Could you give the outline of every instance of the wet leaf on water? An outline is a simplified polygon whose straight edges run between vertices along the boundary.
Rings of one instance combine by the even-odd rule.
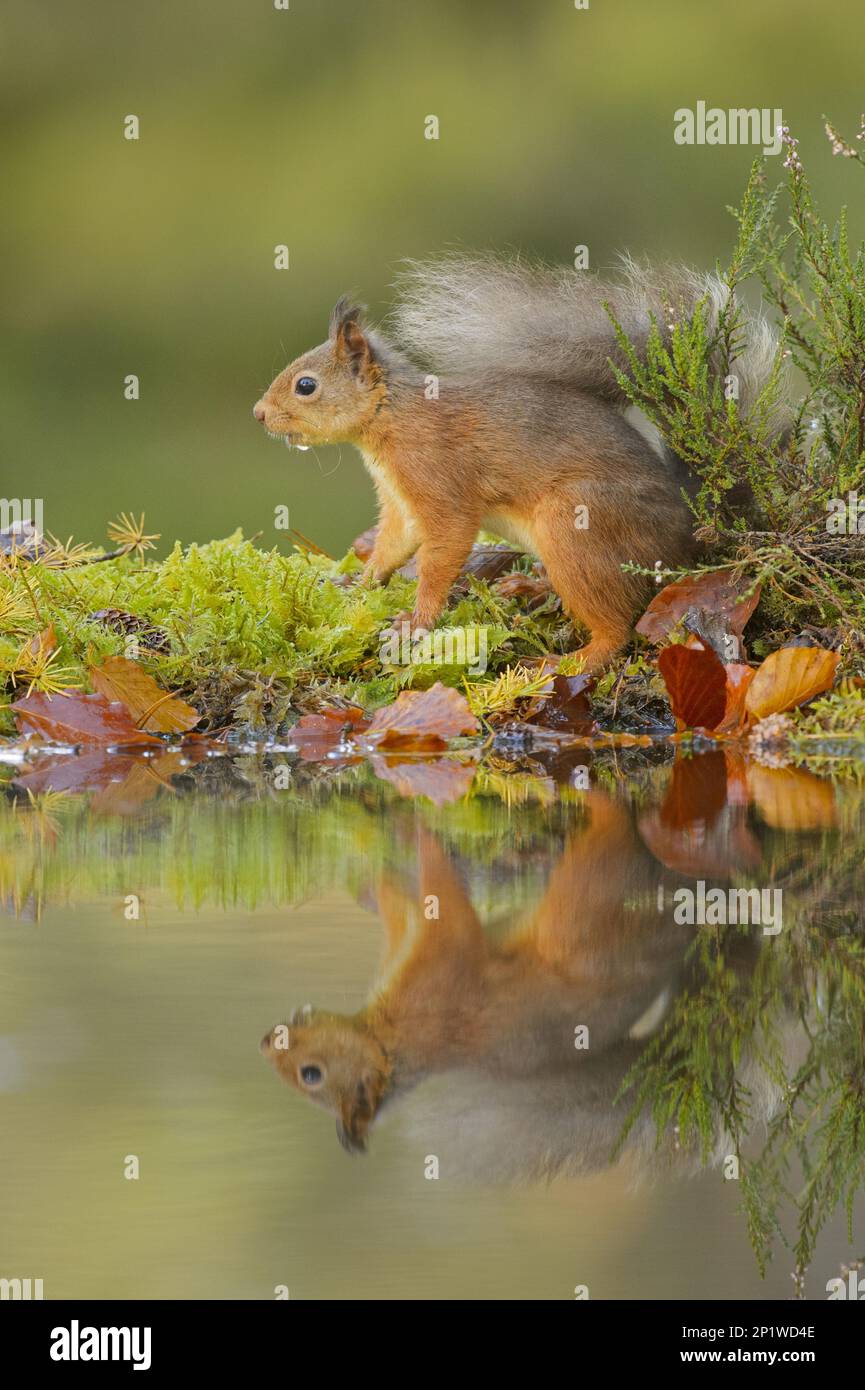
[[[689,758],[677,757],[664,803],[639,818],[639,829],[644,842],[657,859],[669,869],[687,876],[728,879],[745,868],[756,868],[762,861],[762,846],[745,821],[748,798],[745,782],[745,758],[719,749]]]
[[[88,694],[69,691],[50,695],[37,692],[18,700],[10,706],[20,732],[32,732],[44,739],[71,744],[85,743],[89,744],[146,745],[162,747],[159,739],[137,727],[125,705],[108,699],[102,693]]]
[[[202,718],[197,711],[178,697],[161,689],[156,682],[138,663],[119,656],[107,658],[101,665],[88,667],[88,674],[97,691],[110,700],[117,700],[126,706],[137,726],[154,733],[183,733],[194,727]]]
[[[203,745],[197,748],[169,749],[154,757],[95,750],[73,756],[42,758],[15,779],[13,785],[37,795],[48,792],[96,793],[90,808],[102,814],[129,814],[155,795],[161,788],[172,789],[172,779],[185,771],[188,766],[203,759],[206,753]]]
[[[638,825],[641,836],[649,851],[668,869],[691,878],[731,879],[746,869],[756,869],[762,862],[763,852],[759,840],[743,821],[731,818],[726,814],[719,818],[707,835],[703,825],[685,826],[677,830],[663,824],[655,812],[640,818]]]
[[[419,739],[436,736],[444,742],[459,735],[478,733],[479,722],[471,711],[465,696],[461,692],[438,682],[425,691],[403,691],[394,703],[375,712],[366,734],[376,740],[381,748],[398,737],[401,748],[408,748],[412,738]]]
[[[474,763],[457,761],[451,758],[413,758],[406,761],[390,755],[376,754],[369,760],[377,777],[391,784],[401,796],[411,798],[424,796],[438,806],[451,803],[466,795],[472,784],[476,771]]]
[[[745,821],[747,797],[742,798],[738,779],[730,776],[730,765],[725,751],[719,750],[691,758],[677,758],[666,797],[661,806],[641,816],[638,823],[640,834],[652,854],[667,868],[687,876],[728,879],[745,868],[756,868],[762,861],[762,846]]]
[[[131,756],[99,749],[73,756],[42,758],[13,780],[13,786],[39,794],[46,792],[82,792],[103,790],[112,783],[124,781],[136,759]]]
[[[636,625],[637,632],[654,642],[662,641],[674,626],[692,609],[702,610],[708,614],[723,617],[728,631],[741,640],[744,628],[756,608],[760,595],[760,585],[755,584],[751,593],[746,593],[753,582],[747,579],[733,580],[733,571],[726,569],[703,574],[668,584],[653,599]]]
[[[359,706],[330,706],[317,713],[303,715],[292,728],[290,736],[298,745],[302,760],[310,762],[322,760],[338,748],[347,736],[365,731],[370,723]]]
[[[726,799],[729,806],[746,806],[750,803],[751,797],[748,782],[748,773],[749,761],[743,754],[739,745],[729,743],[724,749],[727,777]]]
[[[696,728],[715,729],[724,717],[726,705],[726,682],[725,667],[715,652],[701,646],[674,645],[662,650],[657,661],[667,688],[673,713],[680,728]]]
[[[817,647],[781,648],[767,657],[755,674],[748,688],[745,700],[746,711],[753,721],[794,708],[829,689],[833,685],[840,658],[840,653]]]
[[[115,780],[96,792],[90,803],[90,811],[98,815],[129,815],[137,813],[142,806],[156,797],[160,790],[171,787],[170,781],[162,781],[142,760],[127,770],[126,775],[119,781]]]

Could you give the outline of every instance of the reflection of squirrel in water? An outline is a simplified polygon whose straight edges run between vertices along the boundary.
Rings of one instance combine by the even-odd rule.
[[[639,1038],[657,1022],[679,981],[683,950],[692,933],[658,914],[657,889],[661,869],[637,839],[629,811],[601,792],[586,797],[591,821],[570,836],[537,911],[499,943],[487,937],[452,864],[431,834],[421,832],[419,901],[389,878],[379,887],[379,909],[388,930],[390,977],[365,1011],[350,1017],[308,1013],[268,1034],[261,1047],[285,1081],[336,1116],[339,1138],[350,1151],[364,1148],[369,1126],[384,1103],[435,1073],[473,1077],[475,1117],[495,1111],[498,1091],[512,1087],[542,1144],[545,1124],[566,1124],[572,1157],[586,1157],[602,1144],[608,1157],[621,1117],[611,1109],[623,1075],[640,1051]],[[426,921],[421,907],[434,894],[438,916]],[[588,1049],[575,1046],[579,1027],[588,1028]],[[415,932],[407,920],[414,907]]]
[[[604,283],[585,271],[541,268],[499,259],[454,257],[412,267],[395,314],[398,347],[364,326],[361,311],[342,299],[332,313],[328,340],[286,366],[253,409],[270,433],[302,446],[348,442],[359,447],[379,493],[380,525],[366,575],[383,583],[416,552],[419,584],[412,623],[423,630],[436,623],[479,529],[489,529],[539,556],[568,613],[591,631],[583,653],[586,669],[603,665],[622,647],[647,592],[646,578],[621,570],[624,562],[648,569],[685,563],[693,549],[691,518],[681,492],[687,480],[683,467],[659,442],[651,443],[622,414],[627,401],[609,364],[626,365],[605,307],[606,302],[638,351],[644,353],[653,320],[668,343],[670,315],[690,314],[705,297],[710,332],[725,302],[727,290],[719,278],[681,270],[654,273],[627,262],[623,284]],[[747,326],[749,344],[726,369],[736,375],[741,410],[767,380],[777,346],[769,326],[760,320]],[[426,375],[407,352],[442,377]]]

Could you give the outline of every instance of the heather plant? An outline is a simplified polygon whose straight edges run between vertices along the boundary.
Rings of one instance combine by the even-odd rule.
[[[859,667],[865,635],[865,519],[857,497],[865,484],[865,250],[851,245],[846,208],[831,222],[818,208],[793,135],[782,126],[784,184],[770,188],[765,162],[755,161],[740,207],[730,209],[739,230],[729,265],[721,274],[727,295],[712,333],[706,303],[688,318],[671,305],[669,324],[656,324],[645,357],[639,358],[619,325],[615,327],[626,365],[617,375],[630,400],[648,416],[672,450],[687,463],[699,486],[690,500],[698,535],[707,545],[706,568],[732,564],[764,585],[758,623],[767,650],[808,624],[843,630],[848,660]],[[744,344],[743,291],[747,281],[760,286],[765,302],[775,310],[781,332],[773,366],[761,391],[739,398],[736,365]],[[827,123],[833,153],[862,165],[862,127],[852,147]]]

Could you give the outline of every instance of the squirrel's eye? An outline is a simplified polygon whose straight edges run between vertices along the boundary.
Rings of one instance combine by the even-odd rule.
[[[297,381],[295,385],[295,393],[301,396],[309,396],[314,393],[317,388],[318,383],[315,379],[309,376],[302,376]]]
[[[308,1065],[300,1068],[300,1076],[305,1085],[316,1085],[322,1080],[322,1073],[319,1067],[312,1065]]]

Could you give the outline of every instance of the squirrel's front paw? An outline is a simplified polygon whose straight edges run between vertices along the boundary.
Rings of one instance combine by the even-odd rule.
[[[371,588],[376,587],[382,582],[371,559],[366,561],[358,579],[359,584],[363,587]]]
[[[382,630],[381,637],[395,637],[400,640],[404,639],[416,640],[426,635],[428,629],[419,625],[416,620],[415,616],[407,611],[403,611],[394,617],[388,627]]]

